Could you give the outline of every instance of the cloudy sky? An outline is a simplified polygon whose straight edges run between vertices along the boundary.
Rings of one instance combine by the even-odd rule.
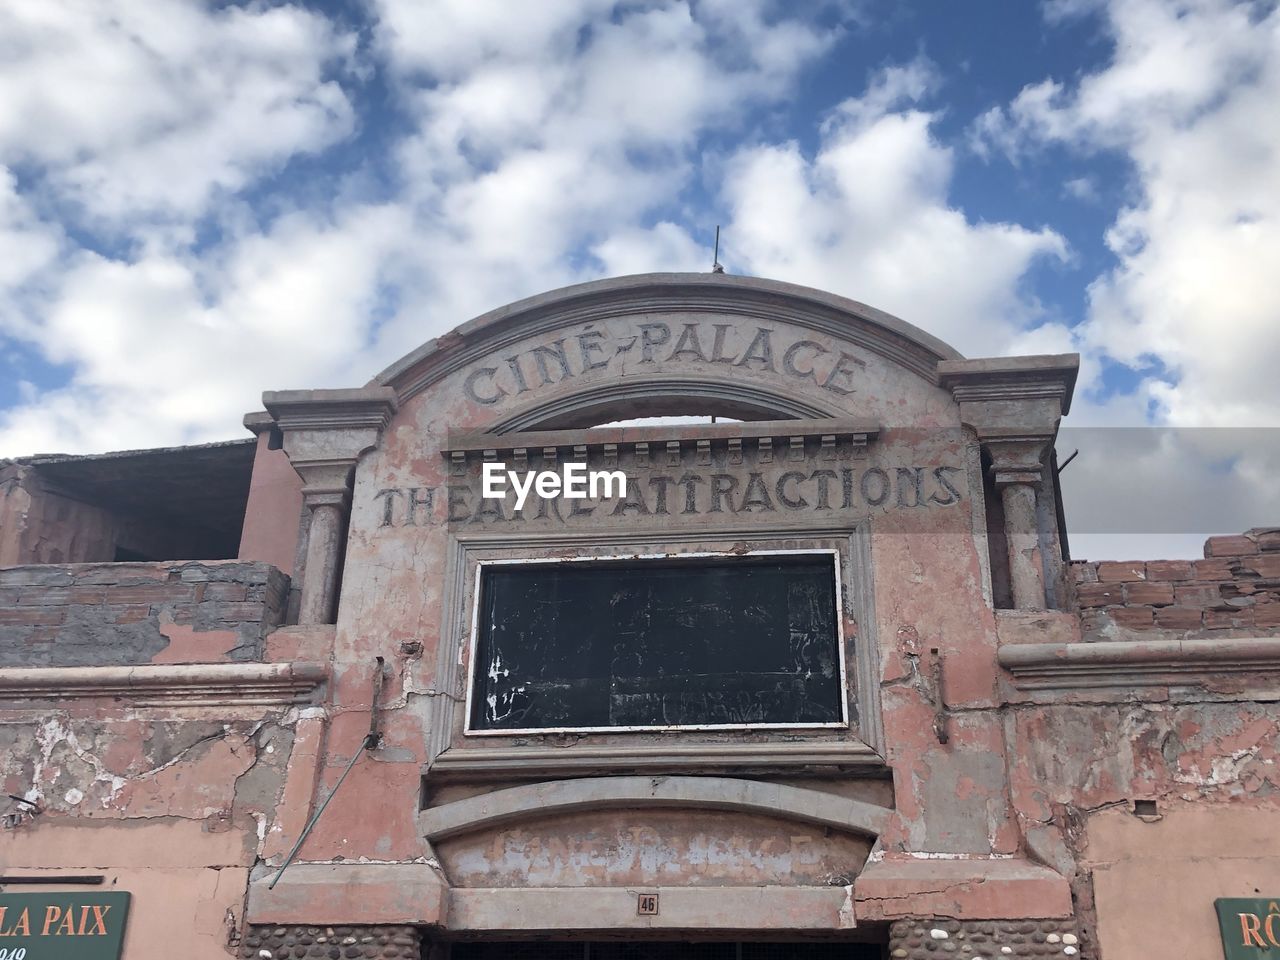
[[[1272,436],[1280,416],[1280,19],[1276,3],[1202,0],[905,0],[614,2],[607,0],[341,0],[202,4],[191,0],[7,0],[0,8],[0,456],[144,447],[231,438],[264,389],[356,385],[416,345],[495,305],[575,281],[648,270],[707,270],[716,223],[728,271],[791,280],[855,297],[919,325],[970,355],[1081,351],[1084,370],[1071,423],[1086,429],[1063,442],[1083,453],[1063,476],[1080,555],[1193,554],[1204,534],[1280,522],[1280,452]],[[1118,495],[1128,506],[1108,520],[1104,504]]]

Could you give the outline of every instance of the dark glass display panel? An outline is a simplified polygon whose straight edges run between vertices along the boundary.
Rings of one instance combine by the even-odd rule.
[[[649,560],[483,566],[469,729],[479,731],[538,729],[830,724],[841,722],[843,697],[838,642],[835,567],[832,555],[799,554],[669,561]]]

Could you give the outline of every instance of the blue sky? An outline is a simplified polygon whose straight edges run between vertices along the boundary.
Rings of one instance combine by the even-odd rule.
[[[229,438],[264,389],[358,384],[412,347],[488,308],[565,283],[651,269],[707,270],[716,223],[728,269],[814,285],[873,304],[939,335],[969,356],[1078,350],[1083,359],[1076,425],[1274,428],[1280,406],[1280,110],[1280,16],[1275,3],[1222,0],[914,0],[615,2],[608,0],[370,0],[355,2],[204,4],[182,0],[9,0],[0,18],[0,455],[95,451]],[[1217,472],[1172,484],[1168,511],[1191,510],[1175,491],[1220,490],[1224,462],[1233,494],[1257,524],[1280,515],[1280,500],[1265,480],[1280,465],[1264,443],[1174,435],[1142,456],[1152,477],[1174,476],[1211,459]],[[1114,488],[1097,441],[1075,467],[1072,496],[1085,505]]]

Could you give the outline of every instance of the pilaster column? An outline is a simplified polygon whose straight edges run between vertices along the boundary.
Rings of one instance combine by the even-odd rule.
[[[309,516],[299,611],[299,624],[333,623],[336,617],[339,570],[347,529],[355,468],[361,455],[377,446],[383,429],[396,409],[395,392],[385,386],[350,390],[290,391],[264,393],[264,403],[283,436],[283,448],[304,483],[302,493]]]
[[[1056,516],[1049,516],[1041,530],[1038,501],[1046,481],[1045,464],[1062,416],[1068,412],[1079,363],[1078,355],[1064,355],[946,361],[938,363],[939,382],[950,390],[959,406],[962,423],[971,428],[991,462],[990,472],[1004,518],[1012,599],[1015,609],[1035,611],[1046,609],[1046,567],[1054,584],[1053,595],[1060,595],[1061,559],[1052,548],[1059,540]],[[989,500],[988,510],[996,508]]]
[[[1053,438],[1047,437],[1028,437],[985,442],[983,446],[992,458],[991,474],[996,488],[1000,493],[1004,517],[1004,528],[1009,562],[1010,584],[1014,608],[1022,610],[1038,611],[1047,608],[1037,498],[1042,480],[1044,457]]]
[[[351,464],[343,462],[331,464],[303,464],[295,467],[306,482],[303,490],[304,504],[311,514],[308,528],[304,572],[317,572],[315,576],[304,574],[299,611],[299,624],[333,623],[336,610],[337,575],[347,528],[351,498],[350,487]]]

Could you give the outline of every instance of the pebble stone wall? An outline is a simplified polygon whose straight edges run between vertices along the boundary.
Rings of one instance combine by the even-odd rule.
[[[241,945],[240,957],[244,960],[420,960],[421,938],[417,928],[405,925],[367,926],[285,926],[255,925],[250,927]]]
[[[905,920],[895,921],[890,928],[890,957],[896,960],[1022,960],[1026,958],[1081,959],[1079,938],[1073,920],[1052,920],[1000,921],[959,921]]]

